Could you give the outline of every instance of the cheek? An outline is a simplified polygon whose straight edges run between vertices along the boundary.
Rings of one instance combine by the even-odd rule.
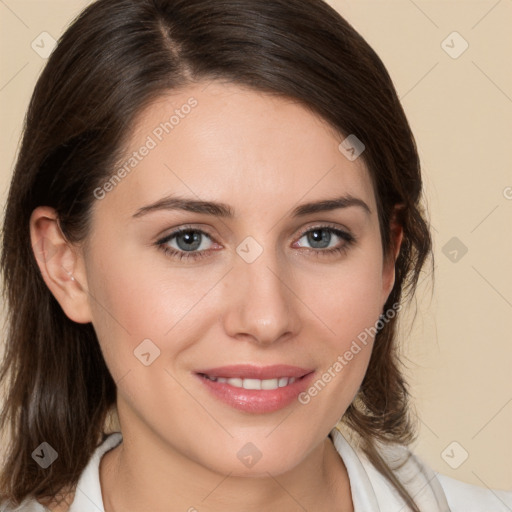
[[[338,350],[342,350],[348,341],[354,338],[367,327],[374,325],[381,313],[382,266],[377,257],[359,257],[355,255],[321,275],[315,275],[303,280],[302,296],[307,297],[307,302],[312,305],[312,309],[323,323],[329,327],[335,338]]]
[[[328,334],[321,339],[321,355],[318,356],[321,368],[317,379],[302,398],[302,404],[313,406],[318,414],[323,415],[335,422],[353,399],[364,377],[370,358],[376,331],[375,327],[381,313],[380,294],[382,283],[381,276],[382,268],[378,258],[361,258],[344,261],[337,270],[331,270],[330,275],[316,276],[304,284],[309,289],[308,302],[318,319],[318,323],[328,327]]]
[[[128,247],[123,248],[119,240],[116,251],[100,249],[104,247],[98,237],[97,250],[88,265],[88,282],[94,327],[108,365],[114,378],[123,376],[128,369],[141,365],[134,357],[146,346],[157,355],[159,350],[171,360],[191,342],[186,334],[199,320],[198,315],[204,318],[205,295],[219,280],[226,271],[215,267],[200,271],[196,268],[168,264],[164,255],[152,249],[143,254]]]
[[[138,250],[132,249],[128,244],[125,248],[119,240],[115,252],[103,250],[99,241],[88,272],[89,291],[95,297],[91,305],[94,310],[94,317],[99,325],[114,320],[118,327],[135,340],[141,336],[161,336],[173,325],[173,321],[191,307],[194,294],[188,283],[180,279],[172,279],[172,273],[165,271],[154,262],[161,258],[155,247],[153,259],[148,258]],[[188,287],[190,294],[184,292]],[[154,249],[150,249],[146,252],[151,253]]]

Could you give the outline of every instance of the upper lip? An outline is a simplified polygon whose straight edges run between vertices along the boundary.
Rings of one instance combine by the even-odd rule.
[[[284,377],[293,378],[300,378],[312,372],[312,369],[307,369],[295,366],[285,365],[257,366],[246,364],[232,365],[206,369],[196,371],[196,373],[214,377],[258,379],[263,380]]]

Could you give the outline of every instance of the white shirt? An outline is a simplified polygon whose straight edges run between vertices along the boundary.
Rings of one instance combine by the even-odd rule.
[[[512,512],[512,491],[492,490],[465,483],[433,471],[417,456],[412,454],[406,447],[396,446],[389,448],[383,448],[380,452],[387,462],[393,464],[400,461],[407,460],[395,473],[406,487],[417,503],[422,512]],[[346,466],[350,482],[354,512],[405,512],[410,511],[395,489],[381,473],[374,467],[361,450],[353,448],[339,430],[333,429],[331,434],[335,447]],[[109,435],[93,454],[81,476],[69,512],[104,512],[99,475],[99,466],[102,455],[122,442],[122,433],[116,432]],[[47,512],[47,509],[35,500],[27,498],[17,509],[2,507],[0,512]]]

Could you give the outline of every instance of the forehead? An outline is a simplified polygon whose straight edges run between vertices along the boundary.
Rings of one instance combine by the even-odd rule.
[[[297,203],[349,194],[362,199],[375,211],[374,193],[370,177],[362,158],[350,161],[338,147],[344,136],[339,134],[325,121],[294,99],[269,94],[238,85],[215,82],[195,84],[159,97],[140,113],[132,125],[123,154],[113,172],[124,176],[108,194],[104,202],[127,214],[147,202],[154,201],[165,194],[176,193],[206,200],[216,200],[232,204],[237,212],[250,207],[283,210]]]

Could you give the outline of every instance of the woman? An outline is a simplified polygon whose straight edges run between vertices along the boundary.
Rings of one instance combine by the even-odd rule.
[[[99,0],[87,8],[62,37],[36,86],[9,195],[3,233],[2,267],[9,310],[9,331],[0,379],[8,385],[0,425],[12,434],[0,481],[2,510],[139,511],[302,510],[385,511],[511,510],[512,493],[480,489],[435,473],[407,449],[416,434],[409,416],[408,394],[396,352],[396,321],[404,299],[413,296],[420,271],[431,254],[431,239],[420,201],[422,182],[415,142],[391,81],[380,59],[346,21],[322,1]],[[108,433],[108,420],[117,416],[120,424]]]

